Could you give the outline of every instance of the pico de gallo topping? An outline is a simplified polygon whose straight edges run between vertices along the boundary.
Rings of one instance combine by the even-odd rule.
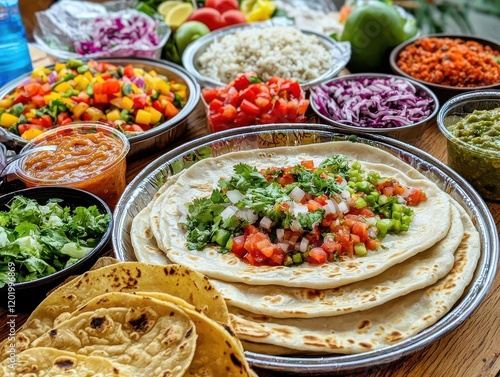
[[[206,89],[202,92],[204,99],[208,106],[208,119],[211,132],[216,132],[232,128],[258,124],[283,123],[305,122],[305,114],[310,102],[306,99],[299,83],[295,80],[272,77],[265,83],[253,72],[238,75],[238,77],[226,86]]]
[[[314,264],[341,261],[347,258],[361,257],[382,247],[381,242],[387,234],[397,234],[408,230],[415,214],[412,208],[427,200],[425,192],[421,189],[407,187],[393,178],[385,177],[374,171],[365,172],[358,161],[351,163],[345,155],[333,155],[316,166],[312,160],[302,161],[299,165],[288,167],[274,167],[259,171],[255,168],[243,162],[234,166],[234,175],[227,179],[222,178],[210,197],[194,199],[185,212],[185,218],[181,222],[186,231],[187,247],[191,250],[201,250],[208,245],[220,246],[220,253],[230,252],[252,265],[280,265],[291,266],[305,263]]]
[[[153,70],[147,71],[141,68],[136,68],[131,65],[121,66],[106,62],[90,61],[86,63],[70,58],[66,63],[57,63],[53,69],[41,67],[33,71],[30,78],[19,86],[11,93],[0,100],[0,126],[25,139],[30,140],[49,129],[69,124],[75,121],[101,121],[130,135],[147,131],[176,116],[187,101],[187,88],[185,84],[171,80]]]

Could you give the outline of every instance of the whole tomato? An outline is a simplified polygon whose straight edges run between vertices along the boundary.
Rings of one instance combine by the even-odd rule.
[[[238,2],[237,0],[206,0],[205,3],[205,7],[207,7],[215,9],[218,11],[222,14],[229,10],[237,10],[239,9]]]
[[[187,21],[198,21],[204,24],[212,31],[220,28],[226,26],[219,11],[213,8],[206,7],[200,8],[196,10],[188,17]]]

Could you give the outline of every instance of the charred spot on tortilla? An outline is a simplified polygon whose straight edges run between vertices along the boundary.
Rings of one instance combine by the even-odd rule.
[[[191,327],[186,333],[185,336],[185,338],[190,338],[192,335],[194,330],[195,329]]]
[[[233,329],[225,324],[222,324],[222,325],[226,331],[227,332],[233,337],[235,337],[235,332],[234,334]]]
[[[55,338],[56,337],[58,333],[57,329],[52,329],[51,331],[50,329],[49,335],[51,338]]]
[[[398,342],[404,339],[404,335],[400,332],[398,331],[392,331],[386,338],[387,342],[392,343]]]
[[[65,370],[70,369],[74,367],[77,361],[71,358],[62,358],[62,357],[55,360],[54,365],[61,369]]]
[[[106,318],[104,317],[93,317],[90,322],[90,326],[94,329],[100,329],[106,321]],[[56,331],[55,329],[54,331]]]
[[[369,327],[371,323],[369,320],[364,320],[359,324],[358,329],[363,329]]]
[[[130,320],[128,322],[132,328],[138,332],[142,332],[144,333],[150,330],[150,322],[146,313],[142,313],[138,318]],[[174,312],[169,315],[174,316]]]
[[[373,345],[368,343],[363,342],[361,342],[357,344],[362,348],[371,349],[373,348]]]
[[[239,358],[233,353],[231,353],[230,357],[233,364],[237,366],[238,368],[242,368],[243,364]]]

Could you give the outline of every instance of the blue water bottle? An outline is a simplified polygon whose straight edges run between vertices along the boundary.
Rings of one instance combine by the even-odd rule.
[[[32,70],[32,66],[25,29],[22,20],[18,5],[18,0],[0,0],[0,88],[8,82]]]

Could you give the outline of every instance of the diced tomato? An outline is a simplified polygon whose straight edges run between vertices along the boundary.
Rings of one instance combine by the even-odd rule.
[[[365,243],[367,249],[370,250],[376,250],[380,247],[381,243],[381,241],[377,239],[374,239],[368,238]]]
[[[231,250],[234,254],[240,258],[244,258],[244,257],[247,252],[244,247],[245,243],[246,236],[244,235],[240,235],[242,236],[237,236],[233,238],[232,242],[232,246]]]
[[[164,113],[165,109],[164,106],[162,106],[161,102],[159,100],[155,100],[154,102],[153,100],[153,108],[162,113]]]
[[[321,208],[321,205],[317,202],[313,200],[308,200],[307,205],[308,211],[311,212],[317,211],[317,210]]]
[[[120,92],[121,88],[119,81],[115,78],[114,77],[107,79],[103,84],[103,92],[107,94],[114,94]]]
[[[287,97],[290,98],[290,95],[291,96],[297,99],[300,98],[301,94],[301,89],[299,83],[295,81],[290,80],[286,80],[286,81],[282,83],[280,90],[282,91],[286,91],[287,93]]]
[[[128,125],[123,126],[124,131],[135,132],[144,132],[144,129],[140,126],[135,124],[131,125],[130,125],[126,124]]]
[[[239,95],[239,98],[241,101],[246,100],[253,104],[254,104],[257,97],[254,89],[255,87],[253,86],[251,86],[241,91]],[[260,109],[259,112],[257,113],[260,113]]]
[[[137,94],[133,95],[132,100],[133,98],[133,108],[137,110],[138,109],[142,109],[146,106],[147,100],[147,95],[143,93],[141,94]]]
[[[283,187],[284,187],[294,182],[294,179],[292,175],[288,173],[286,173],[279,177],[278,178],[278,183]]]
[[[50,93],[51,91],[51,85],[49,83],[45,83],[43,84],[42,84],[39,90],[39,95],[45,95]]]
[[[180,110],[176,108],[174,104],[168,101],[166,101],[165,104],[165,108],[164,115],[168,118],[166,119],[170,119],[172,118],[178,114]]]
[[[108,94],[103,93],[99,93],[99,94],[94,93],[94,105],[102,105],[107,104],[109,103],[109,99]]]
[[[38,94],[31,98],[31,100],[35,105],[37,108],[41,108],[45,106],[45,100],[43,96]]]
[[[231,105],[226,105],[224,107],[222,115],[229,121],[231,121],[235,119],[237,115],[237,108]]]
[[[36,82],[34,82],[24,85],[24,90],[29,97],[32,97],[38,94],[40,90],[41,86],[41,84]]]
[[[321,247],[326,253],[330,254],[335,253],[339,254],[341,251],[342,247],[340,243],[333,241],[327,241],[322,244]]]
[[[406,199],[406,203],[411,206],[415,206],[419,204],[423,201],[426,201],[427,199],[425,192],[422,189],[418,188],[412,188],[407,198]]]
[[[124,69],[124,75],[129,78],[134,76],[134,70],[133,66],[129,64],[130,65],[125,66]]]
[[[326,262],[327,258],[327,254],[323,249],[319,247],[315,247],[309,251],[309,254],[307,258],[307,262],[313,264],[321,264]]]
[[[272,255],[270,256],[270,260],[274,262],[277,265],[283,265],[285,254],[277,245]]]
[[[13,101],[14,104],[21,103],[25,104],[29,102],[31,98],[23,93],[21,94],[19,94]]]
[[[353,225],[351,229],[351,233],[358,235],[362,242],[364,242],[369,238],[368,233],[368,225],[365,223],[361,221],[356,221]]]
[[[70,121],[70,124],[72,120],[71,119],[69,115],[69,113],[65,112],[58,114],[57,119],[57,124],[61,125],[68,124],[66,121],[68,119],[70,119],[69,123]]]
[[[93,82],[93,91],[94,95],[97,94],[102,94],[103,92],[103,84],[99,82],[95,82],[94,84]]]
[[[206,89],[202,91],[204,99],[209,105],[213,100],[214,100],[218,98],[219,96],[219,94],[217,90],[215,89]]]
[[[53,119],[48,114],[44,114],[40,119],[41,119],[40,125],[45,128],[49,128],[53,127],[54,123],[53,124]]]
[[[254,234],[259,232],[259,229],[253,225],[246,225],[248,226],[244,226],[243,228],[245,235]]]
[[[389,187],[384,187],[382,191],[383,194],[389,197],[394,195],[394,189],[391,185],[390,187],[388,186]]]
[[[28,130],[33,129],[44,130],[42,126],[41,125],[33,124],[19,124],[18,127],[19,134],[21,135]]]
[[[246,89],[250,84],[250,81],[246,75],[242,74],[243,75],[239,75],[234,81],[234,87],[239,91]]]
[[[211,111],[218,113],[224,107],[224,103],[220,100],[219,99],[215,99],[210,103],[209,107],[210,111]]]
[[[314,167],[314,161],[312,160],[302,160],[300,164],[307,169],[312,170]]]

